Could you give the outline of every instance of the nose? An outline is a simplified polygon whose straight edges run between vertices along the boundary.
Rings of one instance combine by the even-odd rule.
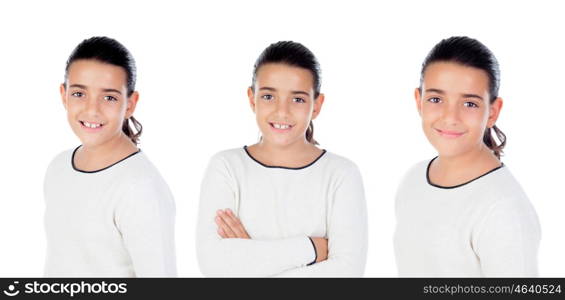
[[[88,115],[92,117],[96,117],[98,115],[99,111],[99,109],[100,101],[98,101],[98,97],[89,97],[86,101],[85,107],[85,111]]]
[[[449,105],[445,105],[442,114],[442,118],[444,122],[448,125],[455,125],[459,123],[459,108],[456,103],[450,103]]]
[[[284,100],[276,102],[278,103],[277,104],[276,110],[277,108],[277,114],[282,117],[286,117],[289,113],[290,109],[290,105],[289,101]]]

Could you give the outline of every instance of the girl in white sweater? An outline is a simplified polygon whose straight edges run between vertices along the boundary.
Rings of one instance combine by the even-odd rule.
[[[255,115],[262,137],[258,144],[219,152],[211,160],[202,183],[197,234],[197,251],[200,268],[205,276],[363,276],[367,247],[367,225],[364,193],[360,173],[355,164],[347,159],[318,148],[313,136],[313,120],[319,115],[325,97],[320,92],[320,67],[312,52],[299,43],[286,41],[272,44],[259,56],[254,68],[252,84],[248,89],[249,104]]]
[[[540,228],[535,211],[521,187],[500,159],[507,138],[495,124],[502,107],[502,100],[498,95],[500,77],[498,63],[493,54],[479,41],[466,37],[453,37],[441,41],[431,50],[423,64],[420,87],[415,90],[416,106],[421,117],[423,130],[429,141],[438,151],[438,157],[417,164],[407,173],[398,190],[396,202],[397,225],[394,241],[398,269],[401,276],[464,277],[497,276],[537,276],[537,251],[540,239]]]
[[[57,277],[96,277],[175,276],[174,222],[175,210],[173,198],[167,185],[143,152],[137,146],[142,126],[133,116],[139,95],[135,90],[136,72],[135,63],[129,51],[117,41],[106,37],[94,37],[84,41],[76,47],[67,61],[65,81],[60,87],[62,101],[65,108],[70,126],[82,143],[79,147],[61,153],[51,162],[46,173],[44,189],[46,205],[45,222],[47,237],[47,254],[45,275]]]

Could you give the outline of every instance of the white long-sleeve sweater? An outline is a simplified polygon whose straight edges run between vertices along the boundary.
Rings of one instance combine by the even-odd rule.
[[[91,172],[80,171],[75,168],[73,162],[74,150],[68,150],[55,157],[48,167],[44,184],[44,191],[46,204],[45,225],[47,236],[47,256],[44,275],[51,277],[163,277],[176,276],[174,233],[175,203],[168,187],[157,170],[143,152],[138,152],[102,170]]]
[[[536,213],[521,187],[505,165],[491,171],[467,183],[449,188],[437,186],[429,181],[428,170],[430,162],[425,161],[416,165],[407,173],[398,190],[396,200],[396,213],[397,223],[394,241],[397,265],[400,277],[508,277],[537,276],[537,252],[540,240],[540,227]]]
[[[266,166],[257,161],[243,147],[218,153],[211,159],[202,183],[197,232],[197,252],[200,269],[205,276],[303,276],[322,277],[363,276],[367,249],[367,227],[366,206],[361,176],[355,164],[344,158],[325,151],[317,160],[302,168],[290,168]],[[214,221],[217,209],[231,208],[242,222],[252,239],[222,239],[217,233],[217,226]],[[328,237],[329,253],[327,260],[308,266],[315,258],[315,252],[309,237]]]

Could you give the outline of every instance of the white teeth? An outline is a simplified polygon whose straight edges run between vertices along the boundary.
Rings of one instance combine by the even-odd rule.
[[[101,126],[101,124],[94,123],[90,123],[85,121],[83,121],[83,123],[86,127],[93,128],[97,128]]]
[[[287,129],[291,127],[290,125],[283,124],[273,123],[273,127],[277,129]]]

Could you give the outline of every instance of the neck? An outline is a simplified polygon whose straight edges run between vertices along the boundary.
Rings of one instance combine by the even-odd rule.
[[[274,144],[267,141],[263,139],[255,146],[263,152],[265,152],[277,156],[281,155],[282,156],[290,154],[303,153],[313,149],[315,146],[305,140],[296,142],[288,145],[282,145],[284,146]]]
[[[500,161],[486,145],[482,144],[476,149],[459,155],[453,156],[446,156],[440,154],[436,160],[437,165],[440,169],[447,170],[464,170],[476,165],[499,165]]]
[[[263,139],[262,141],[257,144],[247,147],[253,157],[265,164],[272,165],[290,167],[300,167],[308,164],[315,160],[321,153],[321,150],[314,145],[306,141],[305,139],[288,145],[283,146],[271,143]]]
[[[88,171],[101,169],[118,161],[138,150],[135,144],[124,134],[120,133],[118,136],[100,145],[84,145],[79,148],[74,162],[76,167],[82,170]]]
[[[436,160],[434,160],[429,171],[429,179],[434,183],[443,186],[453,186],[467,182],[482,175],[495,168],[500,166],[500,161],[485,144],[472,151],[455,156],[446,156],[440,154]]]
[[[113,153],[125,151],[132,151],[138,148],[134,144],[125,134],[121,133],[114,138],[102,144],[96,145],[91,145],[85,144],[81,147],[81,151],[86,154],[90,155],[99,156],[105,156]]]

